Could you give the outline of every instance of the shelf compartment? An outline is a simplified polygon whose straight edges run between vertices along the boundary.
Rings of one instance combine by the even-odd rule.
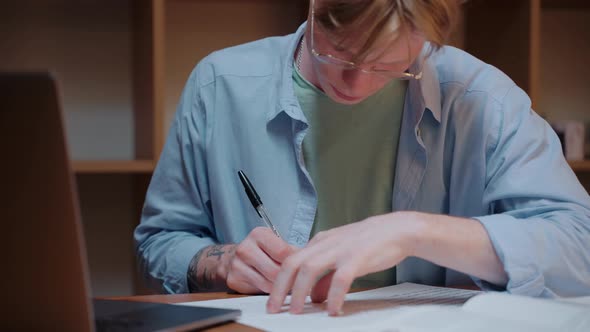
[[[0,12],[2,27],[0,35],[0,71],[33,71],[46,70],[52,72],[57,81],[70,155],[77,160],[135,160],[154,159],[159,153],[162,139],[160,135],[161,121],[154,109],[160,107],[157,91],[161,88],[154,83],[161,79],[155,72],[155,61],[162,61],[154,54],[158,46],[154,31],[162,30],[156,27],[159,17],[163,15],[162,2],[158,0],[124,0],[84,1],[48,0],[43,2],[24,0],[10,4]]]

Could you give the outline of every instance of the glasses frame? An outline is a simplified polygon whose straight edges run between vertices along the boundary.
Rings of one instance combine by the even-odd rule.
[[[337,66],[349,70],[356,70],[366,74],[387,76],[386,77],[404,80],[408,80],[413,79],[418,80],[422,78],[422,70],[415,74],[407,71],[403,72],[398,72],[387,70],[372,70],[363,68],[362,66],[356,63],[339,58],[330,54],[326,54],[320,53],[315,50],[315,42],[314,38],[315,32],[315,1],[311,0],[310,33],[311,35],[310,50],[313,56],[320,62]],[[408,59],[411,59],[411,49],[408,42]]]

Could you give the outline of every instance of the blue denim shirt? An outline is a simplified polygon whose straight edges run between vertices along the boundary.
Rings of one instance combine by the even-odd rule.
[[[475,218],[483,224],[509,277],[507,291],[534,296],[577,295],[590,294],[590,198],[564,159],[558,139],[546,122],[531,110],[531,103],[527,95],[499,70],[455,48],[445,46],[425,61],[423,79],[409,83],[404,109],[392,201],[392,211],[411,210]],[[294,51],[306,25],[302,25],[294,35],[270,38],[214,52],[198,64],[187,82],[168,138],[148,190],[140,224],[134,232],[141,272],[158,288],[169,293],[187,292],[187,271],[192,258],[202,247],[217,243],[236,243],[242,241],[252,229],[262,224],[246,196],[236,174],[242,169],[254,184],[279,232],[291,244],[303,246],[308,242],[318,200],[303,159],[302,141],[310,128],[294,94],[292,76]],[[466,284],[470,277],[417,258],[408,258],[397,266],[397,280],[442,285]],[[491,286],[473,278],[483,288]]]

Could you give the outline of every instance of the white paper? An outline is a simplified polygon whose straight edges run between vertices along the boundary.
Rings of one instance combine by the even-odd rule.
[[[405,283],[400,285],[381,288],[369,291],[348,294],[343,307],[344,316],[332,317],[327,314],[324,304],[312,304],[308,298],[303,314],[293,315],[288,313],[288,306],[284,306],[284,311],[278,314],[266,314],[267,296],[257,296],[229,299],[184,303],[184,305],[238,309],[242,311],[242,315],[237,322],[268,331],[370,331],[391,332],[474,332],[524,332],[528,331],[543,332],[590,332],[590,306],[499,293],[462,290]],[[584,303],[587,298],[577,298]]]
[[[480,291],[462,290],[405,283],[400,285],[391,286],[363,292],[348,294],[343,308],[344,316],[332,317],[328,315],[324,304],[312,304],[308,298],[303,314],[296,315],[288,314],[288,306],[284,306],[284,312],[277,314],[266,314],[266,307],[268,296],[257,296],[238,298],[184,303],[184,305],[239,309],[242,313],[239,323],[270,331],[307,331],[312,330],[333,331],[402,331],[399,323],[409,312],[401,309],[411,305],[409,308],[415,308],[425,304],[438,304],[442,306],[457,307]]]

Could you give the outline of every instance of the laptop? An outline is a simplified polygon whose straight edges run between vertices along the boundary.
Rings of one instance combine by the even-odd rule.
[[[68,157],[59,100],[55,81],[48,73],[0,73],[0,217],[2,228],[0,244],[1,280],[0,288],[3,304],[0,330],[113,331],[181,331],[201,328],[235,320],[240,314],[240,310],[107,300],[91,300],[85,246],[83,239],[75,184]]]

